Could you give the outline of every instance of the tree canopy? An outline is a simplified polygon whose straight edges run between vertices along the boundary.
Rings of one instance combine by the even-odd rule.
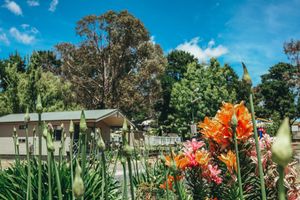
[[[187,71],[182,79],[178,82],[174,84],[172,91],[170,104],[174,111],[169,117],[171,124],[171,130],[181,133],[184,138],[184,134],[189,132],[189,125],[204,119],[205,116],[213,116],[223,101],[230,102],[234,102],[236,99],[237,93],[232,84],[238,80],[236,75],[231,68],[227,64],[225,67],[221,67],[219,63],[216,59],[211,59],[209,66],[204,66],[194,62],[187,66]]]
[[[77,22],[76,32],[81,38],[80,44],[61,43],[56,46],[58,52],[62,58],[61,75],[71,82],[74,90],[77,95],[77,102],[89,109],[104,108],[118,108],[122,110],[131,117],[135,117],[134,121],[155,116],[154,108],[156,103],[160,100],[161,86],[158,77],[163,73],[166,63],[162,50],[159,46],[152,43],[149,36],[149,33],[142,22],[126,11],[116,12],[110,11],[99,16],[93,15],[87,16]]]

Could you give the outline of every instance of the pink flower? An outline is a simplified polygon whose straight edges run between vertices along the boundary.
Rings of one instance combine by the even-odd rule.
[[[196,158],[195,154],[196,153],[192,152],[185,151],[184,155],[188,158],[189,162],[188,167],[193,167],[198,166],[198,163],[195,158]]]
[[[204,146],[206,144],[202,141],[199,141],[199,142],[194,138],[190,141],[185,142],[184,147],[189,151],[195,152],[200,148]]]
[[[223,178],[219,177],[220,172],[221,174],[221,170],[217,168],[219,167],[217,165],[213,166],[210,164],[208,166],[209,173],[210,171],[210,176],[211,180],[213,180],[216,184],[220,184],[222,183],[222,179]]]

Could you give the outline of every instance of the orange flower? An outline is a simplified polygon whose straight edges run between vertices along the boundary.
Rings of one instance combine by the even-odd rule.
[[[207,117],[206,116],[203,122],[199,124],[199,128],[202,130],[200,131],[204,136],[205,138],[214,140],[215,142],[224,147],[228,146],[230,144],[229,139],[231,137],[231,133],[227,131],[223,125],[216,120],[214,119],[210,119]]]
[[[228,103],[223,102],[223,104],[221,108],[213,119],[205,118],[203,122],[199,124],[200,132],[207,138],[213,140],[224,148],[228,146],[232,140],[233,135],[232,131],[231,120],[234,113],[237,118],[237,125],[236,129],[237,139],[244,141],[249,138],[252,134],[253,129],[251,121],[251,116],[248,110],[244,105],[244,101],[239,104],[235,105]]]
[[[233,173],[233,170],[237,171],[237,165],[235,152],[234,154],[230,149],[225,156],[225,154],[220,154],[222,155],[218,157],[221,161],[225,163],[229,172],[232,173]]]
[[[196,156],[195,160],[200,164],[198,165],[207,165],[210,159],[210,156],[208,152],[203,150],[202,151],[198,151],[196,152]]]
[[[174,176],[168,175],[167,181],[166,181],[162,184],[160,184],[160,188],[166,190],[167,186],[168,188],[168,190],[173,190],[173,183],[175,180]],[[184,177],[180,176],[176,176],[176,181],[178,181],[182,179]]]
[[[174,163],[177,169],[179,169],[183,170],[187,167],[189,163],[189,159],[184,155],[182,154],[180,154],[176,156],[174,154],[173,158],[174,156]],[[169,167],[172,167],[172,162],[173,162],[171,157],[169,156],[165,156],[165,161],[166,159],[165,165]]]
[[[238,124],[236,130],[237,135],[237,139],[242,140],[247,140],[253,133],[253,128],[252,124],[251,115],[248,110],[244,105],[244,102],[240,102],[242,103],[235,105],[235,112],[238,120]]]

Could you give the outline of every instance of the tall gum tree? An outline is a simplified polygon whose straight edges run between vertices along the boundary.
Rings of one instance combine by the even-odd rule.
[[[76,33],[81,39],[80,44],[61,43],[55,46],[62,60],[61,75],[70,81],[77,96],[77,102],[89,109],[104,108],[118,108],[124,111],[128,115],[136,120],[153,117],[155,116],[154,107],[161,97],[161,84],[158,78],[163,72],[166,65],[166,61],[163,55],[161,48],[150,40],[149,33],[141,21],[126,11],[114,12],[116,11],[109,11],[99,16],[93,15],[87,16],[78,21],[76,28]]]

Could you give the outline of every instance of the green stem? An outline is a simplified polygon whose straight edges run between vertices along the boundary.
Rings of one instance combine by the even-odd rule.
[[[52,158],[54,168],[55,170],[56,181],[57,185],[58,193],[58,199],[61,200],[62,200],[62,196],[61,185],[59,173],[56,163],[53,151],[51,155],[52,156],[53,160]]]
[[[123,198],[124,200],[128,200],[127,184],[127,180],[126,167],[126,162],[122,162],[123,172]]]
[[[256,122],[254,112],[255,114],[253,100],[253,95],[254,94],[250,93],[250,100],[251,114],[253,126],[254,131],[254,135],[256,148],[257,157],[258,161],[258,165],[260,180],[261,190],[262,200],[266,200],[266,192],[265,187],[264,176],[262,164],[261,159],[261,154],[258,137]]]
[[[39,113],[38,116],[38,131],[37,129],[38,133],[39,145],[39,149],[38,166],[38,200],[41,200],[42,198],[42,126],[41,117],[41,113]]]
[[[71,186],[73,186],[74,177],[73,172],[73,133],[70,139],[71,140],[70,143],[70,158],[71,172]],[[74,193],[72,189],[72,199],[74,199]]]
[[[169,195],[168,180],[168,173],[166,165],[164,168],[165,175],[166,187],[166,196],[167,200],[169,200]]]
[[[82,147],[81,152],[82,162],[81,166],[82,170],[82,177],[85,177],[86,159],[86,133],[84,133],[81,138],[82,140],[82,145],[81,145]]]
[[[278,194],[279,200],[285,200],[286,198],[285,192],[284,179],[284,167],[280,166],[278,166],[279,177],[278,184]]]
[[[48,186],[49,200],[50,200],[54,199],[52,197],[52,184],[51,179],[52,175],[51,170],[51,152],[48,151],[48,156],[47,154],[48,160]]]
[[[104,188],[104,195],[105,193],[104,198],[106,200],[108,200],[108,185],[106,173],[107,173],[106,170],[106,160],[104,150],[102,153],[101,151],[102,160],[101,158],[102,163],[103,177],[103,182],[105,187]]]
[[[127,159],[128,165],[129,175],[130,185],[131,199],[134,200],[134,188],[133,179],[132,170],[131,159],[129,156]]]
[[[240,200],[243,200],[244,199],[243,194],[242,184],[241,173],[240,168],[239,153],[238,145],[236,135],[236,128],[234,125],[233,129],[234,141],[236,156],[237,166],[238,180],[239,188],[239,192]]]
[[[31,200],[32,198],[31,181],[31,167],[29,151],[28,136],[29,132],[28,134],[28,123],[26,123],[26,131],[25,129],[26,135],[26,146],[27,162],[27,189],[26,200],[30,199]]]

